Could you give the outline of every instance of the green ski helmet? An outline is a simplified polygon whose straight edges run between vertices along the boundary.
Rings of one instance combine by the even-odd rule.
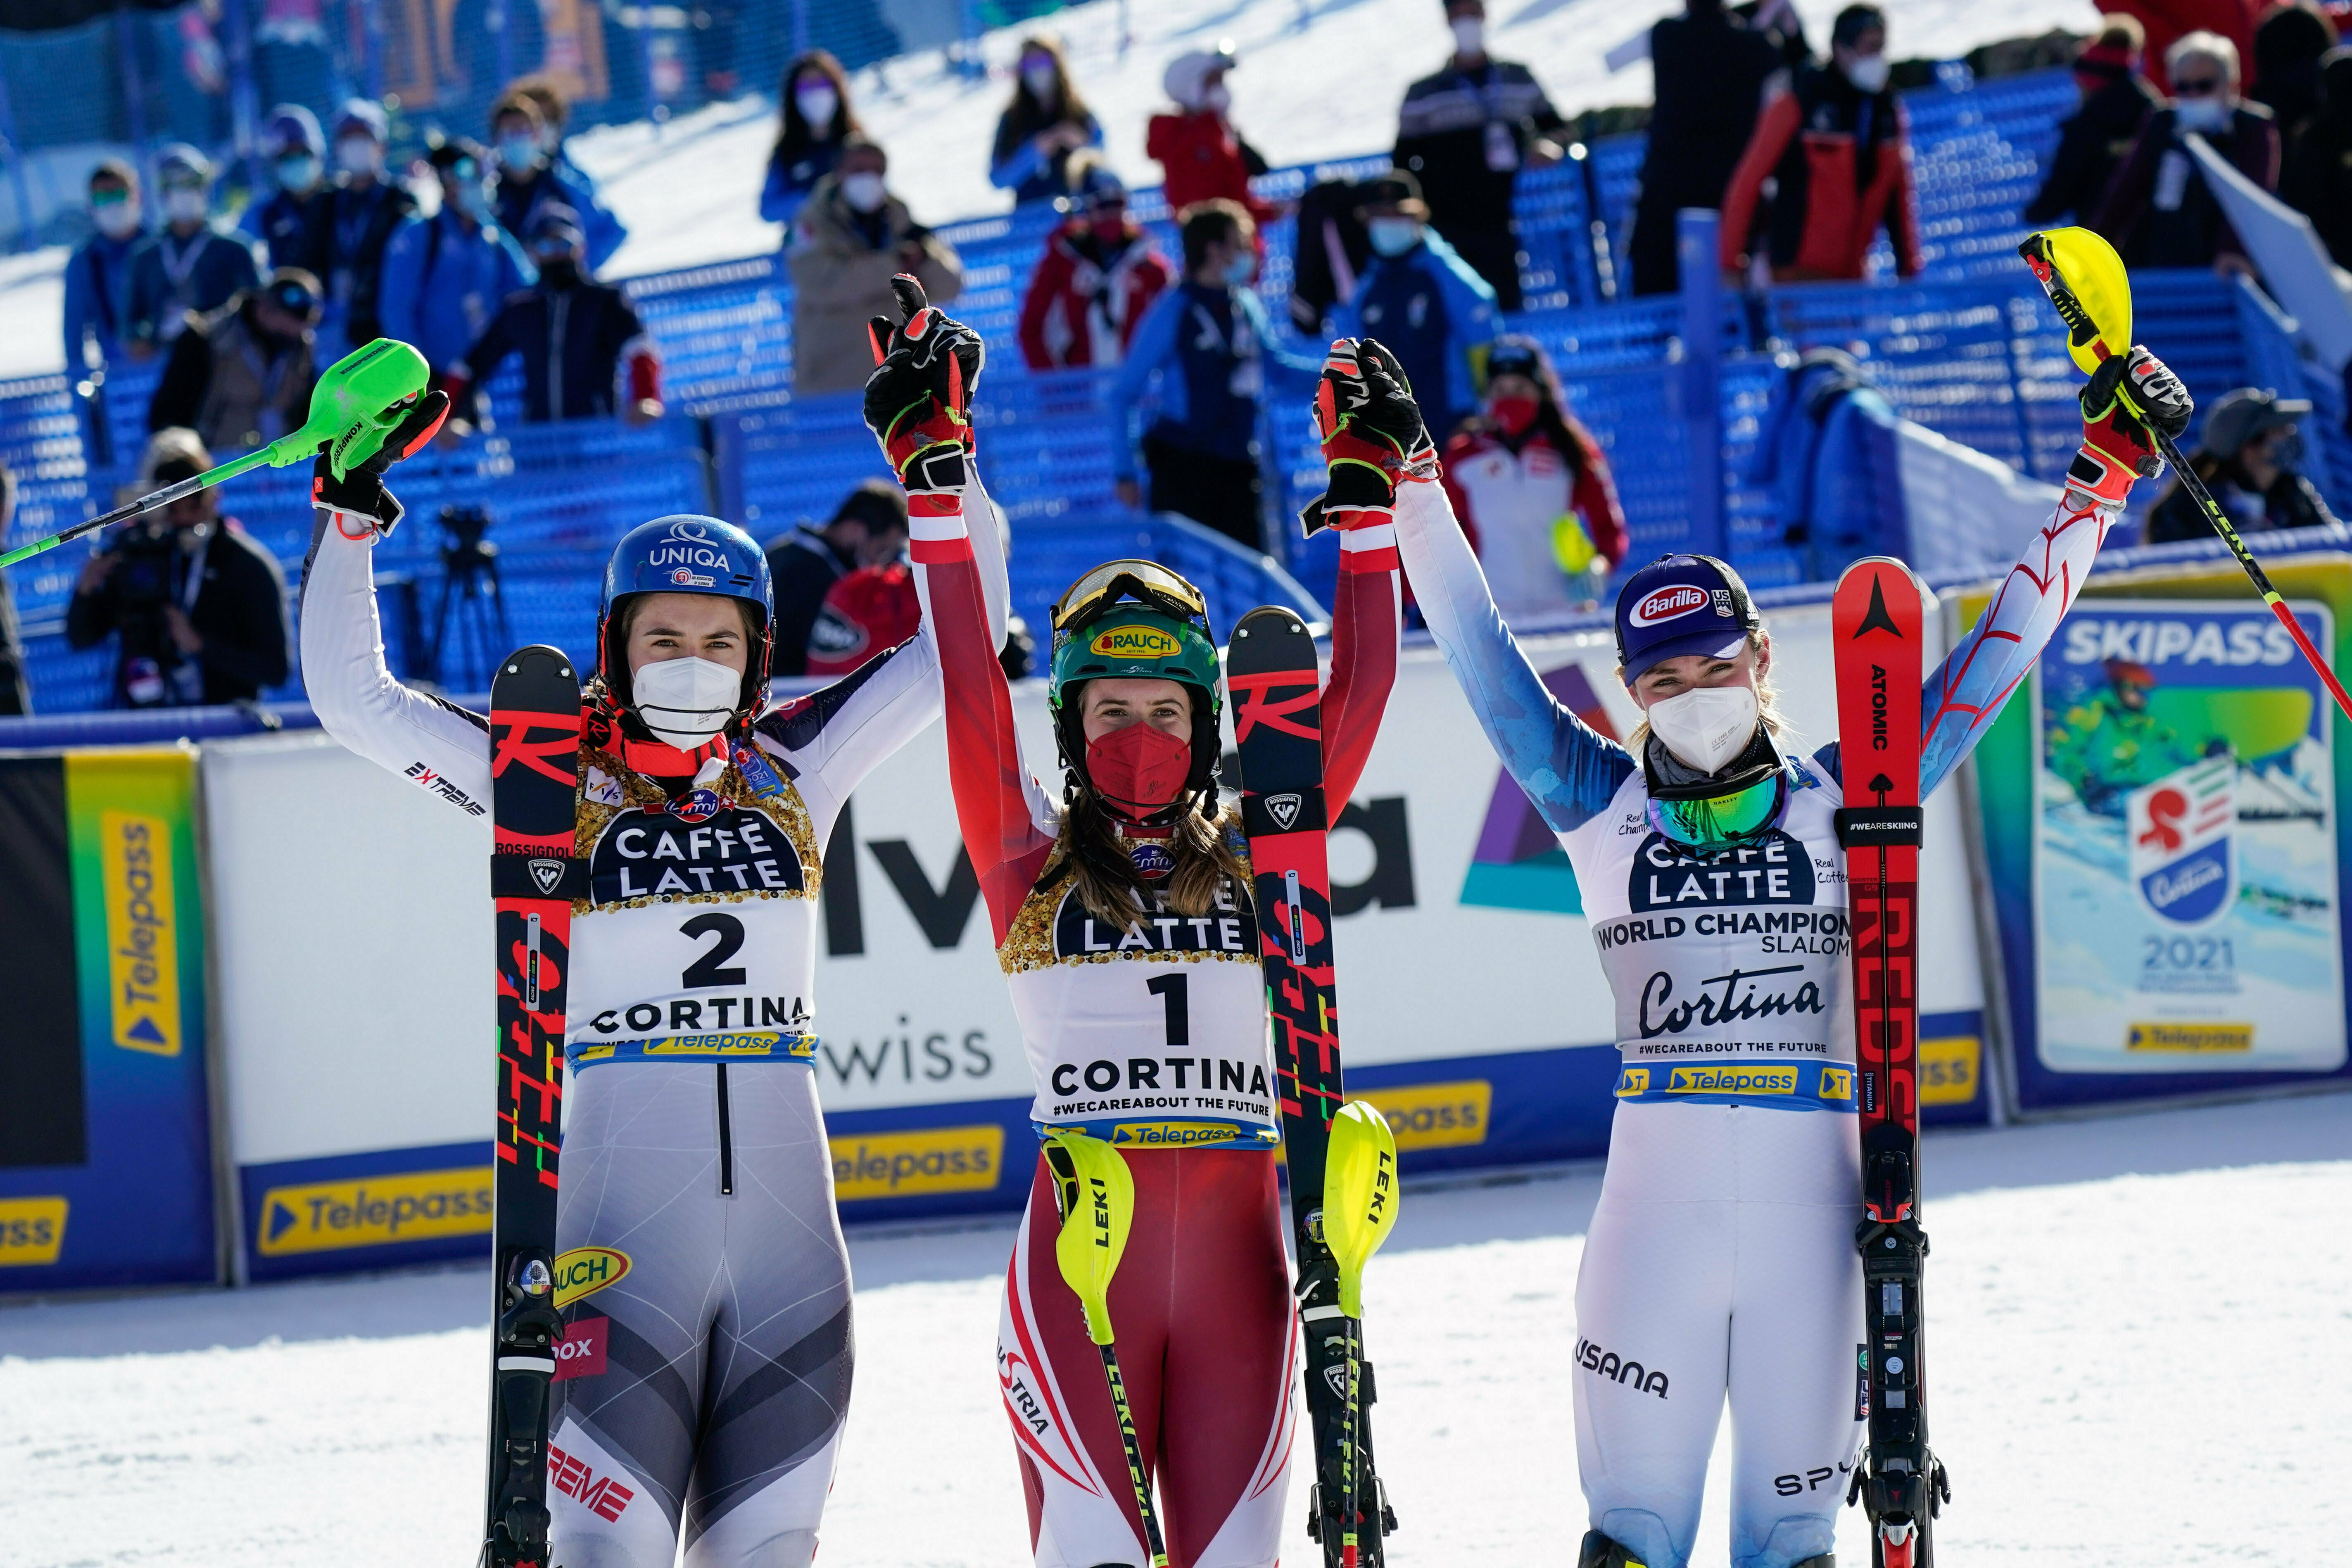
[[[1181,575],[1151,561],[1127,559],[1105,563],[1073,583],[1053,607],[1053,641],[1048,696],[1063,764],[1091,788],[1085,766],[1087,749],[1079,704],[1069,700],[1085,682],[1099,678],[1155,678],[1173,680],[1192,689],[1192,766],[1184,787],[1188,795],[1212,787],[1221,750],[1222,690],[1219,662],[1200,590]]]

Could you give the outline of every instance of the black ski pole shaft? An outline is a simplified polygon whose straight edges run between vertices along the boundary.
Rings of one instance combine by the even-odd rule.
[[[156,510],[267,462],[271,448],[266,448],[171,485],[100,516],[72,525],[56,533],[0,555],[0,570],[70,541],[139,515]]]

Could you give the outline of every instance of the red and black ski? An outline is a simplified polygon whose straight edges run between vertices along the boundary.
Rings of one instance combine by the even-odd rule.
[[[1331,1121],[1344,1102],[1331,926],[1318,667],[1314,641],[1301,619],[1287,609],[1264,606],[1242,617],[1230,642],[1226,668],[1243,781],[1242,811],[1252,858],[1255,910],[1276,1052],[1305,1334],[1305,1385],[1318,1472],[1310,1494],[1309,1535],[1320,1544],[1327,1568],[1382,1564],[1382,1538],[1398,1527],[1374,1468],[1368,1411],[1374,1399],[1371,1365],[1357,1352],[1358,1405],[1348,1405],[1347,1361],[1361,1332],[1337,1306],[1336,1270],[1321,1224],[1326,1160]]]
[[[585,864],[573,857],[581,701],[579,679],[570,658],[553,647],[534,645],[504,659],[493,682],[490,723],[495,840],[490,879],[496,911],[499,1073],[493,1240],[495,1292],[491,1418],[486,1537],[481,1559],[491,1568],[541,1568],[547,1559],[550,1516],[546,1502],[550,1395],[562,1323],[553,1299],[569,927],[573,899],[586,889]]]
[[[1857,1037],[1857,1080],[1864,1215],[1857,1233],[1864,1270],[1866,1344],[1858,1352],[1868,1419],[1868,1445],[1848,1500],[1859,1499],[1872,1524],[1874,1568],[1931,1568],[1931,1521],[1949,1494],[1943,1468],[1929,1450],[1925,1401],[1922,1272],[1928,1247],[1918,1206],[1917,868],[1922,832],[1919,784],[1924,588],[1903,562],[1873,556],[1855,563],[1842,575],[1832,601],[1832,633],[1844,801],[1836,824],[1847,860]]]

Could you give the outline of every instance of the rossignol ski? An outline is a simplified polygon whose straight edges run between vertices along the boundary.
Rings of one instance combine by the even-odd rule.
[[[551,1391],[562,1325],[554,1302],[557,1190],[572,900],[586,889],[585,865],[573,857],[581,701],[579,678],[569,657],[552,647],[533,645],[504,659],[493,682],[490,721],[495,841],[490,877],[496,916],[499,1072],[493,1238],[495,1295],[487,1526],[481,1561],[491,1568],[541,1568],[547,1560],[550,1518],[546,1498]]]
[[[1925,1400],[1922,1272],[1928,1248],[1918,1209],[1917,866],[1922,833],[1919,779],[1924,588],[1902,562],[1873,556],[1855,563],[1842,575],[1832,601],[1832,631],[1844,800],[1835,823],[1847,860],[1857,1038],[1857,1079],[1864,1216],[1856,1233],[1864,1265],[1865,1345],[1857,1352],[1868,1423],[1866,1455],[1856,1469],[1848,1501],[1860,1500],[1871,1523],[1874,1568],[1931,1568],[1931,1522],[1949,1493],[1943,1468],[1929,1449]]]
[[[1310,1493],[1309,1530],[1329,1568],[1382,1564],[1382,1537],[1398,1527],[1374,1468],[1368,1411],[1375,1397],[1370,1364],[1360,1357],[1360,1325],[1339,1308],[1339,1276],[1323,1220],[1330,1125],[1344,1102],[1331,932],[1318,666],[1313,639],[1297,616],[1284,608],[1264,606],[1243,616],[1231,637],[1226,668],[1244,784],[1242,812],[1253,862],[1255,910],[1276,1049],[1305,1336],[1305,1384],[1318,1471]]]

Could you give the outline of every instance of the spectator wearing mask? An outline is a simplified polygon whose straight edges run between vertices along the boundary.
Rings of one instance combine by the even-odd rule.
[[[520,355],[524,378],[524,420],[531,422],[619,416],[626,425],[644,426],[663,416],[658,355],[641,321],[622,289],[593,281],[585,271],[585,240],[576,216],[568,207],[551,203],[538,208],[525,243],[539,277],[535,286],[509,296],[450,380],[452,405],[467,405],[472,389],[486,384],[509,355]]]
[[[1101,128],[1074,87],[1059,39],[1049,34],[1035,34],[1023,40],[1013,99],[1001,117],[991,159],[991,181],[997,188],[1013,190],[1016,205],[1055,199],[1069,189],[1064,166],[1077,149],[1101,144]]]
[[[1445,445],[1443,481],[1504,616],[1514,620],[1589,608],[1607,575],[1622,563],[1627,548],[1627,531],[1607,461],[1591,435],[1570,415],[1549,359],[1533,339],[1513,335],[1496,341],[1488,357],[1488,381],[1481,415]]]
[[[317,120],[309,109],[298,104],[281,104],[270,111],[257,136],[257,151],[276,186],[272,194],[248,206],[239,223],[240,229],[263,244],[270,268],[295,267],[323,276],[329,256],[331,191],[323,161],[325,142]]]
[[[383,110],[371,100],[352,99],[345,104],[334,121],[332,144],[337,172],[328,207],[328,270],[325,279],[331,312],[341,316],[344,345],[356,348],[381,336],[381,284],[384,253],[392,235],[415,213],[415,203],[406,191],[386,180],[384,163],[388,125]]]
[[[821,180],[796,216],[787,257],[794,288],[793,363],[795,391],[806,395],[861,387],[875,365],[865,323],[875,316],[897,317],[889,279],[898,273],[909,272],[922,283],[932,304],[946,305],[958,298],[962,281],[961,261],[948,243],[913,221],[905,205],[887,192],[887,160],[881,148],[859,135],[845,142],[836,171]]]
[[[855,568],[829,589],[810,636],[804,671],[811,678],[830,679],[849,675],[871,658],[912,638],[919,628],[921,608],[909,562],[900,559]]]
[[[441,188],[440,211],[432,218],[410,217],[386,245],[379,300],[383,334],[416,347],[437,377],[461,374],[465,353],[481,338],[507,297],[535,283],[538,274],[516,239],[500,229],[491,216],[485,151],[463,139],[443,142],[427,155]]]
[[[1689,0],[1684,16],[1664,17],[1653,26],[1650,41],[1655,99],[1628,249],[1633,290],[1637,296],[1673,292],[1679,287],[1676,212],[1685,208],[1720,208],[1729,180],[1754,130],[1768,83],[1780,78],[1784,68],[1773,38],[1725,9],[1721,0]]]
[[[1034,371],[1117,364],[1152,301],[1172,282],[1172,270],[1143,231],[1127,215],[1125,185],[1093,150],[1080,150],[1067,164],[1073,190],[1063,205],[1069,216],[1049,237],[1024,297],[1018,331],[1025,363]]]
[[[1566,125],[1526,66],[1491,59],[1486,53],[1485,0],[1446,0],[1444,11],[1455,45],[1446,68],[1411,85],[1402,107],[1393,164],[1416,175],[1428,197],[1431,225],[1490,284],[1503,310],[1520,309],[1519,248],[1511,207],[1516,175],[1522,164],[1540,167],[1558,162],[1564,153],[1550,135]]]
[[[2269,0],[2113,0],[2116,10],[2131,15],[2144,28],[2147,72],[2160,94],[2171,93],[2168,64],[2174,43],[2189,33],[2201,30],[2219,34],[2234,45],[2242,60],[2252,57],[2255,19],[2267,6]]]
[[[2320,107],[2320,61],[2339,42],[2336,26],[2314,0],[2289,0],[2268,6],[2258,19],[2252,37],[2252,79],[2247,96],[2270,109],[2283,143],[2288,146]]]
[[[178,337],[191,315],[213,310],[260,280],[253,243],[247,236],[217,227],[209,217],[213,168],[201,153],[183,143],[165,147],[159,160],[158,181],[163,198],[164,226],[134,249],[131,261],[128,298],[129,353],[135,361],[147,359]]]
[[[595,211],[610,218],[601,204],[601,196],[595,179],[569,155],[567,137],[571,101],[555,79],[542,71],[515,79],[507,89],[508,95],[527,99],[540,110],[540,143],[549,166],[568,188],[592,204]],[[623,236],[616,236],[612,242],[615,248]],[[590,228],[593,249],[595,231]]]
[[[121,353],[129,311],[129,281],[132,254],[144,240],[138,174],[126,162],[110,158],[100,163],[89,176],[88,194],[94,233],[70,254],[64,273],[63,331],[67,373],[70,378],[118,358]]]
[[[2298,471],[2304,450],[2298,423],[2314,406],[2306,400],[2280,398],[2273,390],[2245,387],[2225,394],[2208,413],[2198,449],[2185,456],[2240,533],[2336,524],[2316,489]],[[2200,506],[2175,475],[2150,513],[2146,534],[2148,544],[2216,537]]]
[[[33,711],[23,651],[23,638],[6,574],[0,572],[0,715],[17,716]],[[16,497],[16,484],[13,471],[0,463],[0,542],[5,542],[13,525]]]
[[[766,221],[788,226],[820,181],[835,170],[848,137],[863,134],[853,107],[847,74],[831,52],[815,48],[798,57],[785,68],[782,84],[780,135],[771,155],[760,206],[761,216]]]
[[[316,378],[313,333],[321,310],[321,288],[316,277],[298,268],[274,270],[267,281],[213,311],[193,317],[175,342],[149,408],[149,429],[192,428],[207,448],[242,452],[267,444],[303,425]]]
[[[1777,187],[1762,220],[1765,258],[1774,282],[1862,279],[1869,247],[1882,224],[1886,228],[1900,277],[1915,277],[1922,266],[1906,112],[1890,88],[1885,16],[1873,5],[1853,5],[1840,12],[1832,24],[1831,63],[1801,70],[1790,91],[1768,103],[1727,191],[1720,228],[1720,265],[1738,281],[1748,272],[1750,237],[1768,178]]]
[[[1265,308],[1248,284],[1256,273],[1255,226],[1240,204],[1217,198],[1180,213],[1185,268],[1182,283],[1160,294],[1136,330],[1110,396],[1109,419],[1118,499],[1129,509],[1144,505],[1146,493],[1138,482],[1132,411],[1156,377],[1159,413],[1141,441],[1150,510],[1178,513],[1223,533],[1254,551],[1264,550],[1257,420],[1269,371],[1292,372],[1303,381],[1320,374],[1320,361],[1289,354],[1269,341]]]
[[[879,479],[866,480],[845,496],[831,520],[819,528],[803,524],[765,548],[775,598],[774,674],[781,677],[806,675],[814,631],[830,592],[851,574],[863,567],[894,562],[906,552],[909,531],[908,504],[898,485]]]
[[[163,510],[120,525],[83,566],[67,611],[66,639],[76,650],[94,647],[110,635],[120,636],[113,699],[120,708],[149,708],[250,701],[289,678],[285,579],[274,559],[218,510],[219,490],[207,489],[175,501]],[[136,488],[141,494],[204,473],[215,466],[210,452],[192,429],[166,428],[152,436],[141,466]]]
[[[2188,33],[2172,45],[2166,62],[2175,95],[2174,102],[2154,113],[2117,174],[2093,228],[2115,245],[2127,268],[2210,268],[2223,275],[2252,275],[2244,247],[2182,140],[2194,132],[2263,191],[2276,188],[2282,158],[2279,134],[2267,109],[2240,100],[2238,51],[2229,40],[2210,32]]]
[[[1352,296],[1336,316],[1333,336],[1373,336],[1393,353],[1409,380],[1433,437],[1441,440],[1475,410],[1485,351],[1503,330],[1493,289],[1428,226],[1429,211],[1417,181],[1409,173],[1394,171],[1362,186],[1364,204],[1359,210],[1373,252]]]
[[[2352,268],[2352,47],[2341,47],[2330,51],[2322,63],[2320,106],[2287,152],[2280,184],[2279,195],[2311,219],[2316,233],[2337,266]]]
[[[491,123],[497,173],[492,201],[499,226],[511,235],[530,236],[534,216],[542,206],[560,205],[571,213],[572,224],[583,231],[585,270],[592,274],[602,268],[625,239],[627,231],[576,175],[555,166],[550,124],[538,100],[527,92],[510,89],[494,107]]]
[[[1146,154],[1163,166],[1163,195],[1171,212],[1208,200],[1221,197],[1242,205],[1260,226],[1276,217],[1279,208],[1252,194],[1249,180],[1267,171],[1265,160],[1240,136],[1228,119],[1232,97],[1225,78],[1238,62],[1229,45],[1222,40],[1216,51],[1187,51],[1170,63],[1163,75],[1163,87],[1175,108],[1151,116],[1147,128]]]
[[[2143,29],[2136,18],[2117,14],[2102,18],[2102,31],[2080,49],[2074,66],[2074,80],[2082,100],[2078,111],[2061,123],[2059,143],[2042,189],[2023,211],[2025,224],[2037,226],[2065,219],[2082,223],[2096,216],[2116,168],[2126,157],[2162,100],[2140,71]]]

